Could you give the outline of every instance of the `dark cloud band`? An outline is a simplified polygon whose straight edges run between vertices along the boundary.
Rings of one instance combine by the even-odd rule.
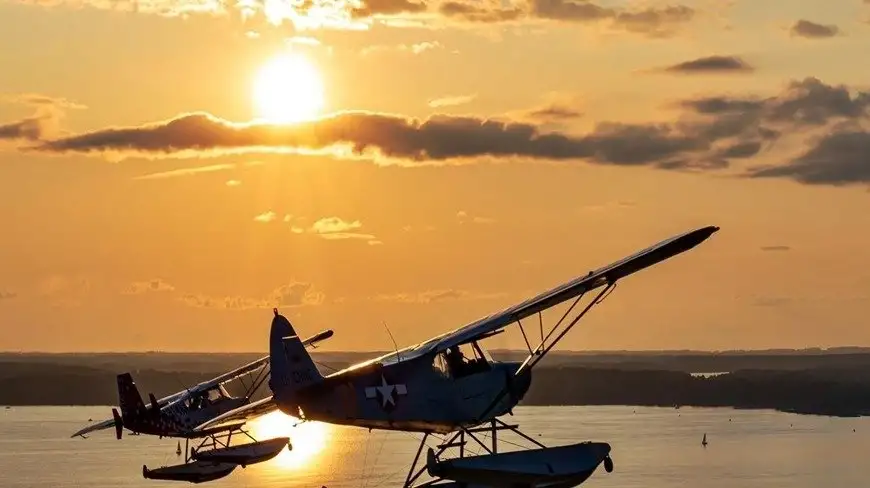
[[[330,152],[337,148],[349,148],[358,155],[374,155],[413,164],[492,158],[521,158],[557,161],[580,160],[600,164],[655,167],[666,169],[721,169],[731,167],[732,162],[753,158],[771,147],[782,134],[803,132],[821,135],[804,154],[781,165],[750,168],[742,175],[757,178],[787,178],[805,183],[838,185],[870,182],[870,133],[866,128],[870,121],[870,92],[853,92],[847,86],[828,85],[813,77],[791,82],[781,93],[765,98],[719,96],[679,101],[680,117],[672,123],[627,124],[614,122],[601,123],[585,135],[550,129],[547,120],[533,119],[530,123],[470,116],[437,115],[421,120],[390,114],[366,112],[344,112],[300,124],[234,123],[203,113],[185,114],[170,120],[135,127],[109,128],[51,140],[39,139],[29,150],[58,153],[105,153],[125,155],[171,156],[187,154],[204,155],[237,152]]]

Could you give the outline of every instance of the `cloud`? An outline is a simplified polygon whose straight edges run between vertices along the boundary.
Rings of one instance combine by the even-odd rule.
[[[428,51],[443,48],[443,45],[437,41],[426,41],[412,44],[384,45],[375,45],[366,47],[362,49],[361,54],[365,56],[378,53],[387,52],[391,52],[410,53],[414,55],[418,55]]]
[[[154,0],[150,2],[93,0],[55,0],[44,4],[77,8],[83,5],[94,8],[179,18],[186,18],[192,15],[215,16],[227,16],[243,24],[247,36],[254,38],[261,36],[251,22],[262,22],[267,25],[281,27],[288,23],[292,32],[331,29],[359,30],[369,28],[373,22],[386,26],[418,26],[428,24],[434,12],[454,22],[477,23],[494,23],[544,20],[581,23],[602,23],[614,29],[654,37],[666,37],[675,34],[681,26],[694,18],[696,10],[684,5],[629,8],[602,6],[590,0],[525,0],[509,6],[497,0],[442,0],[438,2],[423,0],[357,0],[353,1],[317,0],[306,0],[299,2],[226,2],[214,1]]]
[[[715,73],[748,73],[754,71],[753,67],[739,57],[733,56],[712,55],[676,64],[662,69],[663,72],[684,74]]]
[[[10,300],[15,298],[18,296],[17,292],[12,291],[8,290],[0,290],[0,302]]]
[[[363,112],[343,112],[305,124],[283,126],[264,123],[236,124],[202,113],[183,115],[175,119],[137,127],[105,129],[69,137],[46,141],[33,149],[41,151],[60,153],[72,152],[160,156],[207,155],[238,152],[291,152],[322,151],[348,146],[357,155],[375,153],[386,158],[418,162],[473,158],[482,156],[501,157],[521,157],[558,160],[587,159],[601,163],[634,165],[653,164],[685,152],[703,149],[709,142],[680,132],[667,124],[636,124],[600,123],[594,132],[584,136],[569,135],[556,132],[543,132],[537,125],[466,116],[435,115],[423,121],[394,115]]]
[[[322,238],[329,240],[358,239],[369,241],[369,245],[374,245],[381,244],[374,235],[355,232],[351,232],[362,227],[361,221],[357,220],[349,222],[337,217],[326,217],[318,220],[312,225],[309,231],[318,235]]]
[[[470,95],[447,96],[430,100],[428,103],[429,106],[435,108],[450,106],[454,106],[466,104],[472,102],[477,96],[477,94],[468,94]]]
[[[674,101],[679,117],[671,122],[627,123],[603,120],[584,133],[566,132],[544,122],[514,120],[508,117],[494,118],[437,114],[421,120],[394,114],[356,111],[335,113],[309,122],[281,126],[264,122],[234,123],[203,113],[185,114],[171,120],[132,127],[110,128],[40,142],[26,150],[60,153],[70,152],[153,157],[215,156],[221,154],[270,152],[332,155],[339,158],[370,159],[382,164],[425,165],[468,163],[497,160],[580,161],[597,164],[653,167],[671,170],[725,170],[736,160],[747,159],[768,152],[783,135],[810,141],[813,131],[839,135],[791,166],[778,169],[752,168],[746,176],[798,176],[835,149],[852,150],[852,162],[840,161],[850,168],[853,180],[861,171],[858,148],[863,148],[860,123],[867,122],[870,92],[855,91],[844,85],[829,85],[814,77],[789,82],[780,92],[767,97],[718,95]],[[856,134],[847,135],[844,123]]]
[[[254,217],[254,221],[263,223],[270,222],[274,221],[278,215],[273,211],[268,211]]]
[[[235,164],[217,164],[213,165],[189,168],[184,168],[155,173],[152,173],[136,177],[135,180],[161,179],[182,176],[186,176],[235,168]]]
[[[159,278],[147,281],[139,282],[133,282],[121,292],[124,294],[134,295],[149,292],[165,292],[174,291],[175,287]]]
[[[477,216],[470,216],[466,211],[461,210],[457,212],[457,219],[460,224],[468,223],[469,222],[477,224],[491,224],[496,222],[496,220],[492,218]]]
[[[34,93],[24,93],[20,94],[14,94],[0,95],[0,102],[7,103],[19,104],[37,107],[46,107],[56,109],[86,109],[87,106],[67,99],[62,97],[54,97],[42,94]]]
[[[12,122],[0,123],[0,140],[38,141],[57,133],[60,122],[68,109],[85,109],[85,106],[66,99],[31,93],[26,94],[0,95],[0,102],[28,106],[34,108],[34,115]]]
[[[750,170],[749,176],[756,178],[784,177],[806,184],[836,186],[859,183],[865,184],[870,183],[870,131],[845,129],[825,135],[811,148],[785,165],[760,167]]]
[[[233,187],[241,185],[242,182],[239,180],[232,179],[225,182],[225,185],[229,187]]]
[[[440,14],[455,20],[476,23],[495,23],[512,22],[529,19],[539,19],[562,22],[581,23],[602,23],[614,29],[652,37],[666,37],[674,35],[682,25],[692,20],[695,15],[694,9],[683,5],[630,9],[621,9],[614,7],[604,7],[589,0],[530,0],[519,6],[508,7],[501,3],[493,1],[483,2],[468,0],[448,0],[440,4],[438,10]]]
[[[316,290],[311,283],[297,282],[293,282],[281,286],[275,289],[270,296],[270,300],[278,307],[288,307],[311,306],[319,305],[323,303],[325,296],[323,292]]]
[[[566,22],[593,22],[608,21],[611,27],[633,33],[641,34],[652,37],[667,37],[675,34],[679,27],[693,19],[695,15],[695,10],[687,6],[679,5],[659,8],[654,7],[632,10],[620,10],[610,7],[603,7],[589,1],[581,0],[574,1],[568,0],[530,0],[532,13],[535,17]]]
[[[759,248],[763,251],[773,252],[782,251],[787,251],[791,250],[791,247],[786,245],[771,245],[767,246],[762,246]]]
[[[504,293],[488,293],[474,292],[465,290],[447,289],[429,290],[420,292],[412,293],[379,294],[371,298],[375,301],[384,301],[404,303],[425,304],[456,300],[477,300],[499,298],[507,295]]]
[[[703,130],[710,137],[744,136],[757,140],[772,140],[778,138],[784,130],[795,130],[803,128],[819,128],[836,121],[853,120],[865,117],[870,103],[870,92],[857,92],[852,94],[846,85],[828,85],[815,78],[807,78],[803,80],[790,82],[782,92],[772,97],[758,98],[707,97],[680,101],[680,106],[707,119],[707,123],[693,128]]]
[[[407,13],[421,13],[427,10],[427,5],[422,2],[417,2],[409,0],[361,0],[361,7],[355,7],[351,9],[351,14],[353,18],[369,17],[375,15],[393,15]]]
[[[18,139],[29,140],[38,140],[42,138],[44,131],[44,124],[51,119],[45,116],[33,116],[13,122],[4,124],[0,124],[0,140],[14,140]]]
[[[527,14],[522,8],[503,8],[495,6],[480,6],[458,1],[445,1],[439,5],[439,13],[449,18],[476,23],[496,23],[514,21],[519,19]]]
[[[256,298],[237,296],[214,297],[202,294],[183,294],[178,298],[181,302],[193,307],[235,310],[262,309],[281,307],[294,308],[306,306],[318,306],[324,302],[325,294],[317,289],[310,283],[293,281],[277,288],[264,298]]]
[[[829,38],[840,34],[840,29],[835,25],[825,25],[802,19],[796,22],[790,29],[791,35],[796,37],[800,37],[814,39]]]
[[[527,116],[532,119],[544,122],[563,122],[579,118],[583,116],[583,112],[569,105],[556,102],[548,105],[526,111]]]
[[[362,225],[360,221],[356,220],[352,222],[347,222],[340,218],[336,217],[328,217],[326,218],[321,218],[313,224],[311,230],[316,233],[321,234],[338,233],[360,228]]]

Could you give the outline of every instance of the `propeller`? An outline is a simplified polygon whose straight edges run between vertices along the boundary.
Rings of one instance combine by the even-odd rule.
[[[116,408],[112,408],[112,414],[113,414],[116,437],[119,441],[122,437],[123,429],[124,425],[123,424],[123,420],[121,416],[118,412]]]

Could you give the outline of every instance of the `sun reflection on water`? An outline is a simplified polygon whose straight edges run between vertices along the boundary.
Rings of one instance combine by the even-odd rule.
[[[294,417],[275,411],[256,420],[251,423],[253,434],[259,441],[282,436],[289,437],[292,446],[292,450],[283,449],[281,453],[266,464],[270,470],[278,471],[299,470],[314,464],[325,449],[331,436],[331,425],[318,422],[310,421],[303,422]]]

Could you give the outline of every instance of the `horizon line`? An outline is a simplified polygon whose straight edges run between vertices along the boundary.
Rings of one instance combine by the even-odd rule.
[[[556,354],[585,354],[594,355],[617,354],[659,354],[690,353],[713,354],[742,353],[787,352],[822,352],[848,350],[862,350],[870,352],[870,346],[847,345],[825,347],[817,346],[798,348],[783,347],[779,348],[739,349],[720,349],[716,350],[698,349],[607,349],[569,350],[551,351]],[[151,354],[184,355],[239,355],[268,354],[268,351],[179,351],[157,350],[93,351],[51,351],[29,350],[2,350],[0,355],[123,355]],[[395,351],[392,350],[363,350],[359,351],[343,350],[325,350],[321,351],[314,349],[311,353],[344,354],[376,354],[381,355]],[[518,353],[529,354],[527,349],[493,348],[487,352]]]

